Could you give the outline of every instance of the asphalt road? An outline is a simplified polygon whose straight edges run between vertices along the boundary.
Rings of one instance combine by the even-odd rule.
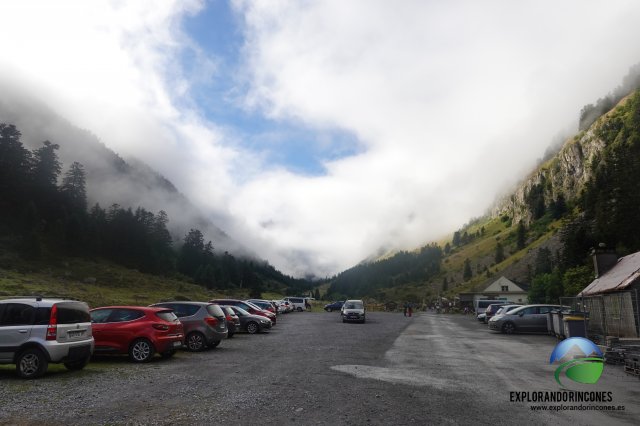
[[[171,360],[158,359],[143,365],[130,364],[125,358],[102,358],[94,361],[81,372],[68,372],[62,367],[56,367],[44,378],[33,381],[18,380],[11,365],[0,368],[0,424],[243,424],[354,424],[639,424],[640,380],[625,374],[620,367],[607,366],[598,385],[581,385],[581,390],[610,391],[614,401],[606,405],[625,406],[625,411],[533,411],[531,406],[558,405],[511,401],[511,392],[560,391],[547,360],[557,341],[545,335],[524,335],[508,336],[488,332],[485,326],[466,316],[425,313],[407,319],[400,313],[369,313],[367,324],[343,324],[335,313],[293,313],[279,317],[278,324],[270,333],[259,335],[238,335],[221,343],[216,349],[199,353],[180,352]]]

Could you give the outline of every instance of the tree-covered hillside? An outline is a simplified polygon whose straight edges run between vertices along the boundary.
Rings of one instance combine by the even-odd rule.
[[[74,162],[63,172],[64,167],[57,155],[58,145],[45,140],[41,147],[32,151],[22,146],[20,130],[10,124],[0,123],[0,249],[2,253],[0,267],[11,269],[16,257],[38,265],[66,257],[103,258],[123,266],[143,272],[195,282],[209,289],[248,289],[251,296],[259,296],[264,290],[278,290],[284,292],[297,293],[308,290],[311,286],[309,282],[285,276],[266,262],[254,259],[238,258],[227,252],[218,253],[211,241],[205,241],[203,233],[197,229],[191,229],[181,242],[174,241],[167,228],[170,219],[165,211],[152,212],[140,207],[113,205],[105,209],[98,204],[87,207],[86,178],[87,172],[82,164]]]
[[[559,297],[575,295],[593,280],[593,267],[588,253],[601,242],[623,255],[640,250],[640,222],[636,220],[640,207],[640,92],[635,90],[640,84],[640,67],[636,66],[625,79],[624,83],[610,94],[583,109],[580,116],[582,129],[527,178],[486,217],[474,219],[437,244],[430,244],[415,252],[403,252],[375,262],[362,264],[333,278],[329,296],[367,296],[381,299],[427,301],[443,296],[452,299],[461,292],[480,290],[503,274],[527,289],[532,302],[557,302]],[[598,110],[601,116],[587,117]]]

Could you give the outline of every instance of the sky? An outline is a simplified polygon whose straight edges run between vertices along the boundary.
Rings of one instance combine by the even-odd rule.
[[[304,1],[199,0],[81,1],[12,0],[0,2],[0,78],[18,82],[78,127],[89,130],[120,155],[138,157],[161,173],[230,236],[285,273],[297,276],[330,276],[371,257],[392,250],[415,248],[443,237],[487,211],[494,201],[530,172],[553,139],[574,133],[580,108],[615,89],[631,66],[640,61],[640,3],[634,0],[596,1],[592,0],[540,1],[489,0],[415,1],[350,0]]]

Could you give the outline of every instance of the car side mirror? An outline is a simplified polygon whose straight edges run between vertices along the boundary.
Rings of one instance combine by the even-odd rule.
[[[525,312],[523,311],[522,311],[517,314],[521,317],[523,316]]]

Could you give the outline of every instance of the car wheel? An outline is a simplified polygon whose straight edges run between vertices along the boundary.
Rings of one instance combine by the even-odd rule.
[[[502,327],[502,332],[506,334],[512,334],[514,333],[516,328],[515,326],[516,325],[511,322],[506,322]]]
[[[248,333],[250,334],[254,334],[258,332],[259,330],[259,325],[255,322],[249,322],[246,327]]]
[[[32,379],[42,376],[46,373],[48,366],[48,362],[45,356],[41,350],[33,348],[34,349],[28,349],[22,352],[18,357],[16,361],[16,369],[21,378]]]
[[[298,307],[297,310],[298,312],[302,312],[304,310],[300,307]]]
[[[361,322],[363,324],[364,324],[366,320],[364,317]]]
[[[170,350],[165,352],[164,352],[160,354],[163,359],[168,359],[174,356],[175,355],[177,351],[175,350]]]
[[[64,365],[68,370],[74,371],[83,369],[88,363],[91,357],[87,357],[81,360],[70,362],[65,362]]]
[[[216,340],[218,341],[214,341],[209,344],[208,347],[212,349],[218,346],[221,342],[220,340]]]
[[[235,333],[228,333],[227,338],[232,338]]]
[[[129,356],[132,361],[135,362],[141,363],[150,361],[154,354],[155,350],[151,342],[146,339],[142,338],[134,341],[131,345],[129,351]]]
[[[188,350],[194,352],[202,351],[205,347],[205,338],[203,334],[199,332],[192,332],[187,335],[186,344]]]
[[[343,318],[342,321],[344,323],[347,321]]]

